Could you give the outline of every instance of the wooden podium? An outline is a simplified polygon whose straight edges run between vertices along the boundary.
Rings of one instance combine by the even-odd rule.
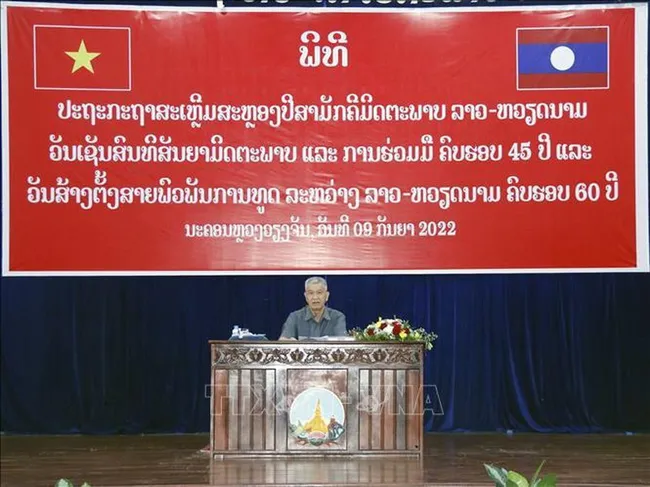
[[[387,343],[348,341],[210,341],[211,355],[211,408],[210,451],[213,458],[239,457],[320,456],[421,455],[423,442],[423,367],[424,347],[423,343]]]

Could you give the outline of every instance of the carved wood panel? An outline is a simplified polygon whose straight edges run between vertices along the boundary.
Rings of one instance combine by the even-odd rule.
[[[214,351],[213,365],[236,367],[248,365],[266,366],[271,365],[294,365],[308,366],[313,365],[392,364],[418,365],[422,359],[422,347],[417,345],[408,345],[392,347],[354,345],[340,346],[297,345],[289,346],[228,344],[217,347]]]
[[[346,343],[210,342],[212,367],[211,442],[213,454],[245,456],[318,454],[323,455],[341,454],[408,453],[421,454],[422,428],[422,362],[424,350],[422,344]]]

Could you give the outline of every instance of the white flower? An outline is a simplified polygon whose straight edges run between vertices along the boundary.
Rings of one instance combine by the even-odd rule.
[[[393,325],[388,325],[380,332],[383,334],[387,334],[392,335],[393,329]]]

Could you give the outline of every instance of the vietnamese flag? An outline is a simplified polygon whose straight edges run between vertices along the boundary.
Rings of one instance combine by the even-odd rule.
[[[131,87],[131,58],[130,29],[126,27],[102,27],[80,26],[34,25],[34,85],[35,89],[129,91]]]

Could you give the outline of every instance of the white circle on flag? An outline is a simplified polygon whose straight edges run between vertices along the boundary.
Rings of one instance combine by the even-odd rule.
[[[561,71],[565,71],[569,69],[574,65],[575,61],[575,53],[569,47],[561,46],[554,49],[551,54],[550,60],[552,65],[556,70]]]

